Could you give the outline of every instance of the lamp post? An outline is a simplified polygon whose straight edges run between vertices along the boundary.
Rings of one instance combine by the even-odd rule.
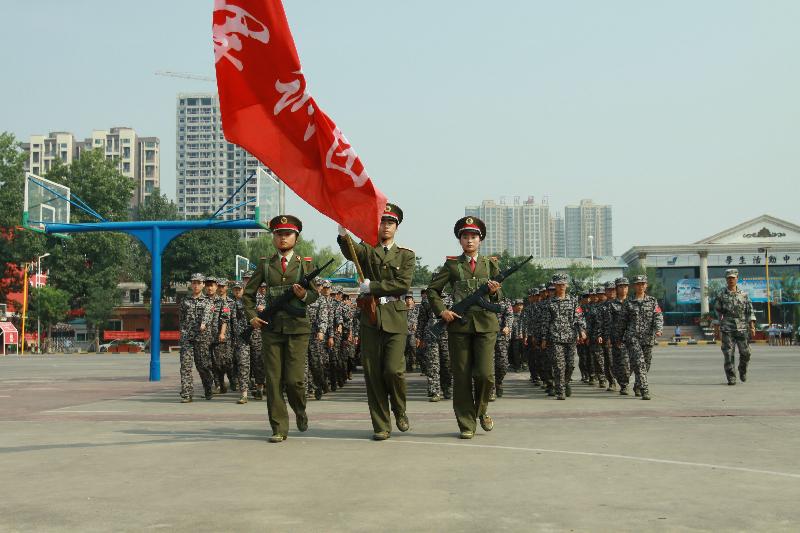
[[[593,235],[589,235],[588,238],[590,250],[591,264],[592,287],[593,290],[595,286],[594,269],[594,258],[593,243],[594,239]]]
[[[41,259],[47,257],[51,255],[50,253],[46,253],[37,257],[37,277],[36,281],[37,295],[37,350],[40,355],[41,353],[41,342],[40,337],[41,333],[40,324],[40,294],[38,290],[41,285]]]

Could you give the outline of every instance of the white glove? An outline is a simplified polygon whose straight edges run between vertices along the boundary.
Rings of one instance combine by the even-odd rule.
[[[347,235],[347,229],[343,226],[340,223],[338,226],[338,234],[343,237]]]
[[[359,288],[359,292],[362,294],[369,294],[370,292],[370,280],[368,279],[364,279],[364,281],[360,284]]]

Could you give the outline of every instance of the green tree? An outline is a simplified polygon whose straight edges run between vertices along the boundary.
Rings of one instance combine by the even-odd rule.
[[[117,287],[102,283],[92,283],[87,286],[85,302],[83,306],[88,329],[92,334],[90,339],[93,343],[95,352],[99,350],[100,337],[100,333],[104,328],[113,311],[113,308],[121,303],[121,293]]]
[[[549,282],[552,276],[552,271],[543,268],[537,264],[529,262],[509,278],[503,282],[503,294],[509,299],[526,298],[529,289],[537,287],[541,284]],[[498,258],[499,267],[503,270],[526,259],[528,257],[513,257],[505,250]]]
[[[414,272],[412,280],[412,286],[419,286],[426,287],[430,282],[432,278],[433,273],[428,266],[421,263],[422,259],[420,256],[416,256],[416,263]]]
[[[66,318],[69,311],[69,293],[60,289],[48,286],[45,286],[33,289],[29,292],[28,312],[28,318],[32,323],[38,319],[43,327],[47,328],[49,337],[52,326]]]
[[[170,199],[166,195],[161,193],[159,188],[155,188],[152,193],[136,211],[136,219],[142,221],[165,220],[179,220],[180,217],[177,205]]]
[[[588,264],[581,262],[574,262],[566,269],[570,280],[570,286],[573,291],[584,291],[591,288],[595,285],[596,278],[590,264]]]

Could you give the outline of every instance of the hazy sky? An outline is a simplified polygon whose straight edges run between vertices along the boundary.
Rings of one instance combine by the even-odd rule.
[[[433,266],[458,249],[450,229],[466,205],[501,196],[548,197],[552,211],[587,197],[614,206],[614,252],[619,255],[635,244],[689,243],[765,212],[797,223],[800,159],[800,4],[795,0],[580,1],[352,0],[284,0],[312,95],[347,135],[379,188],[404,209],[406,219],[397,238]],[[9,130],[25,141],[30,134],[67,129],[83,139],[93,129],[124,125],[161,138],[162,190],[175,197],[175,96],[178,92],[215,90],[215,84],[154,76],[154,70],[170,70],[212,75],[211,0],[140,0],[136,2],[80,0],[1,0],[6,38],[2,51],[3,81],[0,85],[0,130]],[[336,225],[291,196],[287,209],[304,219],[307,237],[333,245]]]

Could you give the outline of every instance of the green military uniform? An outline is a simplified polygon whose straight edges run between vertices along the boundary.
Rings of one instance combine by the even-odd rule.
[[[499,325],[497,314],[478,306],[473,306],[462,316],[464,320],[456,319],[448,324],[448,342],[453,380],[453,407],[462,436],[476,432],[476,419],[488,418],[487,409],[490,395],[494,382],[494,351]],[[471,258],[463,254],[459,256],[448,257],[444,265],[434,276],[426,291],[434,313],[437,317],[446,309],[441,296],[443,288],[449,284],[452,289],[454,302],[457,303],[500,272],[497,259],[479,255],[474,258],[475,262],[474,271],[470,265]],[[485,235],[485,224],[475,217],[465,217],[457,222],[455,230],[456,236],[473,224],[480,228],[481,240]],[[496,303],[502,295],[498,292],[488,298]],[[489,418],[489,428],[493,427]],[[475,388],[473,395],[473,379]]]
[[[412,250],[393,243],[386,251],[383,245],[374,246],[361,242],[354,245],[355,252],[365,276],[369,280],[369,293],[378,299],[376,324],[371,324],[366,312],[360,313],[360,337],[362,362],[364,369],[370,414],[375,434],[389,434],[391,429],[390,406],[398,422],[398,429],[407,430],[406,408],[405,349],[408,332],[407,317],[407,308],[404,298],[410,289],[415,265],[415,254]],[[399,224],[402,220],[402,212],[396,205],[388,204],[385,216],[390,216]],[[338,241],[342,254],[351,261],[352,256],[346,237],[339,236]],[[400,425],[404,419],[405,426]]]
[[[306,424],[305,365],[311,328],[309,320],[306,316],[298,317],[279,310],[270,323],[262,328],[262,349],[266,378],[265,390],[267,399],[269,420],[274,436],[286,437],[288,433],[288,412],[283,399],[284,387],[289,404],[296,415],[298,427],[303,432]],[[243,300],[248,321],[258,316],[256,309],[256,296],[262,281],[267,285],[266,306],[270,306],[272,300],[282,293],[292,290],[292,285],[299,282],[303,276],[314,270],[311,259],[300,257],[295,253],[286,263],[284,272],[282,254],[277,253],[269,258],[261,258],[244,291]],[[294,217],[280,216],[270,221],[270,228],[275,231],[294,225],[299,233],[302,228],[300,221]],[[302,310],[317,299],[318,293],[309,287],[303,302],[294,297],[289,304]]]

